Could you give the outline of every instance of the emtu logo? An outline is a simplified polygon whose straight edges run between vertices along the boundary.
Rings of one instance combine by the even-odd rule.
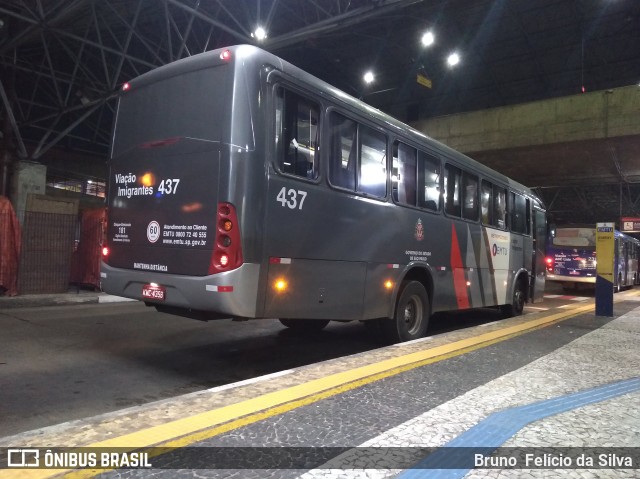
[[[493,256],[502,255],[507,255],[509,250],[505,247],[499,246],[498,245],[494,243],[492,249],[492,254]]]

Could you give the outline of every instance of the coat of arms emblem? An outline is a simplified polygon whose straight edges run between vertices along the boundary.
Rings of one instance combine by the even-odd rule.
[[[422,241],[424,238],[424,230],[423,225],[421,219],[418,219],[418,220],[415,227],[415,232],[414,236],[417,241]]]

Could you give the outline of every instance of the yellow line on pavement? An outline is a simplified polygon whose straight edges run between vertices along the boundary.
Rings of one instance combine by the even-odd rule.
[[[331,375],[233,404],[147,428],[138,431],[91,444],[83,447],[108,448],[126,448],[133,451],[153,446],[170,447],[183,447],[250,424],[263,420],[318,401],[415,368],[464,354],[511,338],[594,309],[594,304],[588,304],[544,317],[433,348],[419,351]],[[65,477],[89,477],[106,471],[102,469],[69,471],[51,470],[12,470],[13,478],[45,478],[69,472]]]

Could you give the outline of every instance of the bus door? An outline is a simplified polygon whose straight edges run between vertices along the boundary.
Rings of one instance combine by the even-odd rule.
[[[544,296],[546,268],[545,261],[545,245],[547,233],[546,222],[546,216],[544,211],[534,207],[533,210],[533,236],[532,263],[531,267],[532,275],[530,297],[534,303],[542,301]]]

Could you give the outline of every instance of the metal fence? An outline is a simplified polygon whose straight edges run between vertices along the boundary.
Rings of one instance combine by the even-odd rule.
[[[101,243],[103,236],[104,210],[98,209],[82,211],[79,215],[31,212],[25,212],[21,228],[21,241],[17,272],[17,289],[19,294],[54,293],[67,292],[71,284],[87,286],[95,288],[99,287],[99,267]],[[11,252],[1,249],[0,266],[15,263],[16,258],[10,258]],[[9,223],[8,218],[0,216],[0,227]],[[10,289],[0,282],[0,291]]]

